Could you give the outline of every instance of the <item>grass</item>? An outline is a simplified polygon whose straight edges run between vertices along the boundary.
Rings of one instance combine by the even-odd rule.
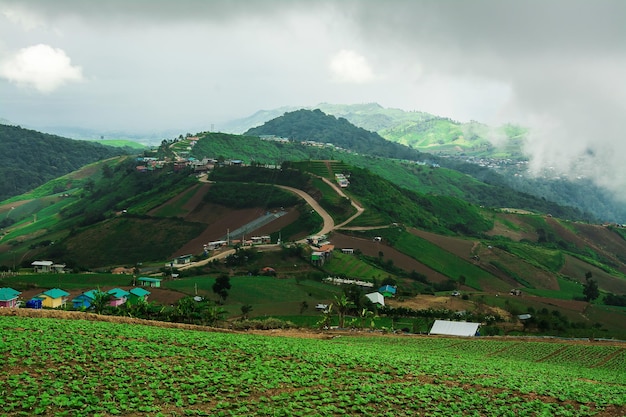
[[[528,288],[523,290],[529,293],[540,297],[553,298],[567,300],[572,300],[576,297],[582,297],[583,286],[578,282],[572,281],[558,276],[557,280],[559,285],[559,290],[534,289]]]
[[[458,281],[461,276],[465,277],[465,285],[466,285],[478,290],[482,288],[483,283],[487,283],[492,287],[498,288],[502,291],[506,291],[510,287],[497,278],[480,268],[426,240],[409,233],[402,233],[394,245],[395,248],[421,262],[438,272]]]
[[[361,260],[356,255],[344,254],[339,251],[333,251],[333,259],[324,265],[324,269],[329,272],[329,274],[337,276],[345,276],[349,278],[358,278],[358,279],[372,282],[376,280],[380,281],[385,278],[393,275],[381,269],[375,267]]]
[[[311,307],[318,303],[328,302],[333,299],[333,295],[340,294],[341,288],[315,281],[307,280],[298,281],[294,278],[280,279],[267,276],[237,276],[230,279],[231,287],[224,307],[232,314],[239,314],[239,310],[242,305],[250,305],[254,308],[252,316],[263,314],[276,315],[299,313],[302,301],[306,301]],[[218,299],[211,289],[216,277],[202,276],[166,281],[162,284],[163,288],[174,290],[187,294],[196,294],[212,299]]]
[[[3,277],[0,281],[2,286],[8,286],[18,290],[30,288],[37,288],[48,289],[56,287],[66,290],[85,289],[85,288],[94,289],[98,287],[111,287],[132,285],[132,278],[125,275],[96,273],[92,274],[23,274]]]

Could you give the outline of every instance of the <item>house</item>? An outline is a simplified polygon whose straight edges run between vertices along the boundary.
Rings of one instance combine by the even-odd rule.
[[[435,322],[430,330],[429,334],[443,335],[460,336],[475,336],[478,334],[478,330],[480,323],[463,322],[459,322],[443,320],[435,320]]]
[[[84,308],[86,309],[91,307],[92,304],[95,297],[96,290],[89,290],[91,291],[84,292],[72,299],[73,308],[77,309]]]
[[[385,297],[392,297],[396,295],[397,289],[396,287],[390,285],[386,285],[379,288],[378,291],[380,293]]]
[[[323,266],[325,259],[324,252],[315,251],[311,253],[311,264],[319,266]]]
[[[136,304],[140,302],[147,302],[148,297],[151,293],[143,288],[139,287],[136,287],[129,290],[129,294],[127,298],[127,302],[132,305]]]
[[[162,279],[156,278],[145,277],[141,277],[137,279],[142,286],[147,286],[155,288],[160,288]]]
[[[112,274],[133,274],[134,272],[134,268],[118,267],[114,268],[111,271]]]
[[[10,308],[17,307],[18,299],[20,292],[11,288],[7,287],[2,287],[4,288],[0,288],[0,307],[5,307]]]
[[[58,273],[63,273],[67,272],[65,270],[66,265],[64,264],[52,264],[51,267],[51,272]]]
[[[191,263],[193,256],[194,255],[189,254],[188,255],[184,255],[177,257],[174,261],[175,264],[179,265],[183,264],[187,264]]]
[[[67,298],[70,294],[67,292],[58,288],[54,288],[46,291],[33,298],[37,299],[41,299],[43,307],[56,308],[62,306],[66,306]]]
[[[378,292],[372,292],[374,293],[369,293],[365,295],[372,303],[382,305],[380,306],[385,306],[384,296],[380,293]]]
[[[352,248],[342,248],[341,250],[343,254],[354,254],[354,249]]]
[[[129,292],[124,290],[120,288],[115,288],[108,291],[106,293],[111,295],[110,306],[114,307],[118,307],[126,302],[130,294]]]
[[[52,271],[52,267],[53,263],[52,261],[35,261],[30,264],[32,265],[35,273],[47,273]]]

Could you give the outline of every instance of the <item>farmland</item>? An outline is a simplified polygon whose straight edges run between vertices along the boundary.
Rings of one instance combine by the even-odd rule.
[[[222,415],[246,416],[363,415],[376,416],[455,415],[499,416],[508,415],[614,416],[626,413],[626,350],[622,343],[582,343],[548,340],[453,338],[417,336],[383,336],[379,333],[309,333],[307,338],[297,337],[211,332],[209,328],[165,328],[140,324],[13,316],[2,316],[0,347],[2,366],[0,407],[5,415],[139,416]]]

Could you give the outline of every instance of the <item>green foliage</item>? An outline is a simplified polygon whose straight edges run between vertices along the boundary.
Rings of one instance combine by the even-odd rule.
[[[367,208],[382,215],[388,219],[388,223],[395,222],[417,227],[436,232],[448,234],[455,233],[468,235],[481,233],[490,229],[493,223],[482,214],[479,208],[456,198],[432,195],[423,195],[403,189],[363,169],[355,168],[351,174],[349,192],[355,195]]]
[[[86,141],[79,141],[60,137],[18,127],[0,124],[0,177],[4,179],[0,184],[0,201],[36,188],[46,182],[62,176],[90,163],[125,153],[124,150]]]
[[[204,197],[204,202],[219,204],[235,209],[257,207],[268,209],[294,206],[300,201],[296,195],[270,185],[266,185],[245,183],[230,183],[216,183],[212,185],[208,192]]]
[[[299,141],[315,141],[323,144],[331,143],[335,146],[361,153],[384,157],[406,159],[415,159],[419,157],[420,153],[408,147],[387,141],[377,134],[355,126],[343,118],[337,118],[325,114],[319,110],[299,110],[286,113],[282,116],[269,121],[263,125],[249,130],[245,134],[250,136],[271,135],[277,135]]]

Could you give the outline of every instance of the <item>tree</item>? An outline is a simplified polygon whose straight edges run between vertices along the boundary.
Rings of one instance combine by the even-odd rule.
[[[112,295],[106,292],[104,292],[98,289],[94,293],[94,297],[91,303],[93,310],[96,314],[102,314],[111,301]]]
[[[334,304],[337,310],[338,320],[339,321],[338,326],[341,328],[343,328],[345,324],[345,316],[348,311],[353,307],[353,304],[348,297],[344,294],[340,297],[335,296],[335,300]]]
[[[213,292],[219,296],[224,302],[228,296],[228,290],[231,289],[230,279],[228,275],[222,273],[216,280],[212,287]]]
[[[246,304],[241,306],[242,318],[243,320],[247,319],[249,314],[253,309],[253,308],[250,304]]]
[[[206,311],[206,317],[207,325],[211,326],[215,326],[218,322],[224,320],[227,314],[227,312],[222,308],[218,306],[210,306]]]
[[[586,284],[584,284],[583,293],[586,302],[590,302],[598,298],[600,294],[598,285],[596,280],[592,279],[592,273],[588,271],[585,275],[586,280]]]

